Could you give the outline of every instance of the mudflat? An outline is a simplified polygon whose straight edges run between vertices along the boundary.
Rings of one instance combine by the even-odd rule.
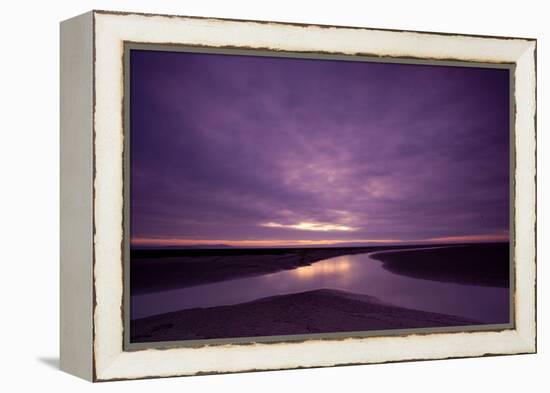
[[[269,297],[235,305],[188,309],[131,321],[131,342],[149,342],[227,338],[269,336],[362,331],[440,327],[474,325],[480,322],[456,316],[409,309],[384,303],[374,297],[331,289],[321,289],[312,291]]]
[[[398,251],[388,251],[372,254],[370,258],[382,261],[384,268],[395,273],[411,277],[453,283],[508,288],[510,283],[509,243],[483,243],[439,248]]]

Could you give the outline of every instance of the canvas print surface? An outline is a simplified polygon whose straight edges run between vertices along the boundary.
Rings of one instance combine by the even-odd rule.
[[[129,277],[130,343],[139,343],[273,337],[342,333],[353,334],[439,328],[473,329],[511,323],[510,198],[510,69],[456,64],[435,65],[255,55],[196,53],[187,51],[132,49],[129,53],[129,222],[130,234]]]

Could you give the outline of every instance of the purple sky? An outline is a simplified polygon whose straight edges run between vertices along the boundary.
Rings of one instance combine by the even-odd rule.
[[[323,244],[332,241],[409,241],[439,238],[487,240],[507,237],[509,200],[509,70],[493,69],[239,56],[132,50],[131,55],[131,233],[133,244],[190,244],[279,245],[304,241]]]

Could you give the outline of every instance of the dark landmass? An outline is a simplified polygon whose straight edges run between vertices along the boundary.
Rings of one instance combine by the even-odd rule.
[[[188,245],[184,246],[180,245],[176,246],[151,246],[147,245],[147,246],[136,245],[132,246],[132,252],[152,251],[165,250],[174,250],[197,249],[224,249],[235,248],[229,245],[223,244],[209,244],[207,245]]]
[[[399,249],[415,247],[426,247],[426,245],[396,245],[392,246],[305,248],[221,248],[199,249],[190,248],[184,249],[167,248],[163,249],[131,249],[130,287],[132,295],[163,291],[222,281],[230,279],[273,273],[282,270],[293,269],[311,264],[318,261],[338,256],[370,252],[380,250]]]
[[[334,290],[322,289],[313,291],[270,297],[236,305],[189,309],[131,321],[131,342],[147,342],[267,336],[380,330],[460,326],[481,324],[480,322],[456,316],[427,312],[398,307],[383,303],[373,297]]]
[[[472,244],[449,248],[440,248],[394,252],[390,251],[372,255],[371,258],[384,262],[384,268],[395,273],[405,275],[410,277],[463,284],[499,287],[509,288],[510,282],[509,243],[485,243],[481,244]]]

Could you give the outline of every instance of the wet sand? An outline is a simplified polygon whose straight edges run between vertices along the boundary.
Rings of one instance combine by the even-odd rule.
[[[236,305],[189,309],[131,321],[131,342],[148,342],[266,336],[380,330],[440,327],[474,325],[481,322],[455,316],[414,310],[383,303],[373,297],[328,289],[321,289],[313,291],[270,297]]]
[[[485,243],[479,244],[464,245],[459,247],[416,250],[411,250],[400,252],[383,252],[371,255],[371,258],[384,262],[384,268],[395,273],[415,278],[462,284],[508,288],[510,275],[509,266],[509,243]]]

